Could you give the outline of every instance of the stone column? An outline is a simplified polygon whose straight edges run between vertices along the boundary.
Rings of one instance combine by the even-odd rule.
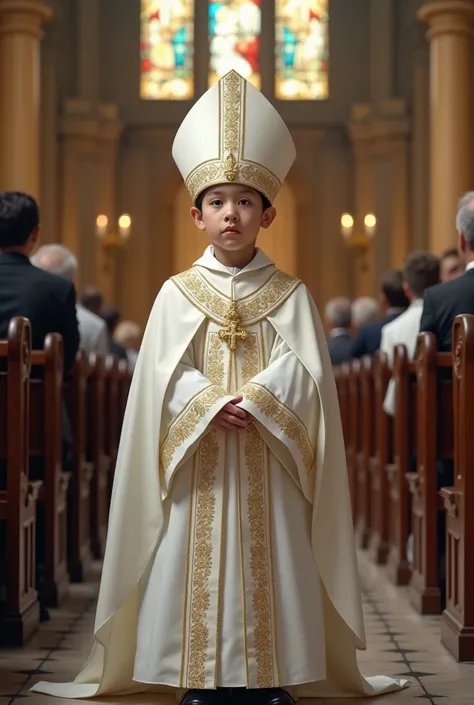
[[[53,16],[51,9],[40,0],[0,0],[0,86],[1,94],[0,123],[0,189],[15,189],[25,191],[37,198],[39,193],[39,126],[40,104],[40,44],[42,36],[42,24]]]
[[[466,0],[441,0],[421,6],[418,17],[429,25],[427,36],[430,41],[430,152],[431,166],[430,195],[430,249],[437,254],[455,243],[455,217],[457,202],[462,193],[473,188],[473,126],[474,122],[473,97],[472,43],[474,19],[474,2]]]

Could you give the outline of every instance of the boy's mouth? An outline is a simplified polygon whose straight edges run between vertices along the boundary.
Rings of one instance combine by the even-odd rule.
[[[239,232],[239,230],[235,228],[231,227],[227,227],[223,232],[225,233],[238,234]]]

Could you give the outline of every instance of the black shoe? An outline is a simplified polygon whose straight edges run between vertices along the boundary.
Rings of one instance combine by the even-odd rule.
[[[186,692],[181,701],[181,705],[214,705],[218,702],[218,697],[217,691],[209,690],[190,690]]]
[[[291,696],[283,689],[276,688],[274,689],[262,689],[259,694],[258,698],[261,705],[295,705],[295,702]]]

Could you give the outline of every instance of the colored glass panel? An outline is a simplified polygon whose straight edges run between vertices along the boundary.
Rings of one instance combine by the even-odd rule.
[[[276,48],[275,95],[278,99],[289,100],[324,100],[329,96],[328,73],[328,0],[275,0],[275,30]]]
[[[141,0],[141,43],[140,47],[141,63],[141,83],[140,90],[141,98],[147,100],[182,100],[192,98],[194,93],[193,44],[194,36],[194,0]]]
[[[253,84],[256,88],[260,88],[261,83],[260,66],[260,50],[261,16],[260,0],[209,0],[208,8],[210,62],[208,81],[209,87],[231,70],[235,70]]]

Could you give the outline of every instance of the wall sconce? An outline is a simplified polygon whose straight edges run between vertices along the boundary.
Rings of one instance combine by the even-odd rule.
[[[130,236],[131,230],[131,217],[127,214],[123,214],[119,217],[117,230],[113,229],[109,229],[109,222],[106,215],[100,214],[96,220],[96,235],[104,252],[109,255],[114,253],[125,246]]]
[[[353,248],[360,261],[361,269],[367,270],[367,260],[366,256],[370,245],[376,233],[376,226],[377,222],[375,214],[370,213],[365,215],[363,223],[363,228],[356,228],[353,216],[348,213],[344,213],[341,217],[341,234],[347,246]]]

